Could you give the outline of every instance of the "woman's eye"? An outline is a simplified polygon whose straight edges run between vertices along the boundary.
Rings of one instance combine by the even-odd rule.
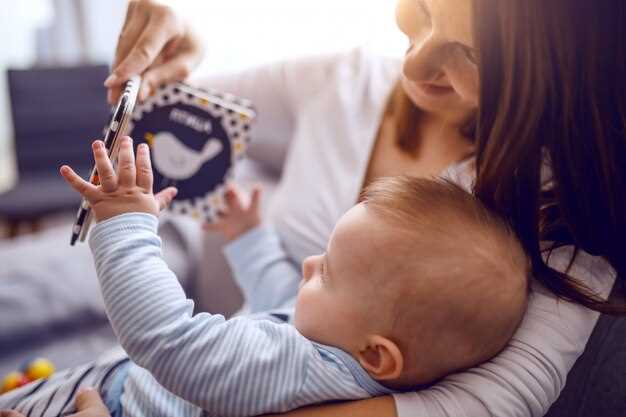
[[[476,50],[473,48],[466,46],[467,45],[458,44],[459,48],[465,57],[470,61],[475,64],[477,64],[477,57]]]

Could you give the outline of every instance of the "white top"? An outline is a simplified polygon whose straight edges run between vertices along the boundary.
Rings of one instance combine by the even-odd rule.
[[[400,73],[400,61],[372,56],[360,49],[347,53],[277,64],[237,74],[205,80],[205,85],[249,98],[256,104],[258,119],[254,127],[252,152],[256,158],[278,168],[288,144],[289,148],[281,181],[270,208],[270,217],[282,239],[287,253],[300,263],[306,256],[323,252],[335,223],[357,200],[387,100]],[[414,393],[395,395],[398,417],[434,417],[543,416],[564,387],[567,374],[583,350],[599,315],[578,305],[560,301],[535,282],[525,319],[506,349],[492,360],[476,368],[448,377],[433,387]],[[602,260],[582,253],[570,273],[607,298],[615,278],[614,271]],[[469,188],[474,176],[465,164],[450,167],[445,174]],[[564,269],[569,258],[564,248],[550,258],[551,265]]]

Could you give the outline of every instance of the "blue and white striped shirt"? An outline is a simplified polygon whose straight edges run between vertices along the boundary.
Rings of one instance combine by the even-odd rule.
[[[131,212],[97,224],[91,233],[90,242],[109,318],[121,344],[136,365],[129,369],[121,401],[124,416],[249,416],[286,411],[306,405],[336,400],[361,399],[393,392],[371,378],[350,355],[336,348],[315,343],[305,338],[291,325],[280,320],[282,314],[289,318],[300,278],[299,269],[290,263],[275,234],[264,228],[254,229],[226,248],[226,253],[253,313],[227,320],[223,316],[204,313],[193,315],[193,302],[187,299],[178,281],[161,257],[161,242],[156,233],[158,221],[155,216]]]

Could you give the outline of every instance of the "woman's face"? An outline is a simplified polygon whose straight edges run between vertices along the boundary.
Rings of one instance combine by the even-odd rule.
[[[396,16],[398,26],[407,37],[410,45],[405,57],[402,82],[405,91],[414,104],[424,111],[451,121],[464,121],[478,106],[478,70],[476,65],[472,33],[472,0],[398,0]]]

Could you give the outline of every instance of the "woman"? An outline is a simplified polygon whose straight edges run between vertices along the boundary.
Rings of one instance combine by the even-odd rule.
[[[622,85],[626,75],[625,36],[626,5],[620,0],[592,4],[585,0],[399,0],[397,22],[410,41],[399,88],[395,88],[393,69],[359,55],[312,62],[214,82],[215,86],[246,94],[246,81],[267,92],[277,113],[274,125],[262,116],[268,97],[252,96],[260,111],[257,139],[262,143],[264,129],[280,126],[294,136],[282,183],[271,216],[295,261],[322,242],[342,207],[355,201],[361,188],[374,178],[401,173],[424,176],[443,173],[467,185],[476,174],[475,193],[489,205],[511,220],[532,259],[536,279],[526,318],[508,347],[500,355],[484,365],[447,378],[431,388],[419,392],[352,403],[314,407],[289,413],[295,416],[542,416],[556,399],[565,382],[566,374],[582,351],[599,315],[591,310],[623,313],[625,307],[604,302],[616,276],[623,276],[626,244],[626,202],[623,192],[626,180],[626,101]],[[151,1],[132,2],[121,37],[112,77],[106,81],[114,100],[123,81],[134,73],[144,73],[144,96],[162,82],[185,77],[197,61],[201,50],[187,28],[166,8]],[[291,197],[297,188],[309,190],[297,204]],[[557,304],[558,297],[572,301]],[[540,252],[548,246],[550,255]]]

